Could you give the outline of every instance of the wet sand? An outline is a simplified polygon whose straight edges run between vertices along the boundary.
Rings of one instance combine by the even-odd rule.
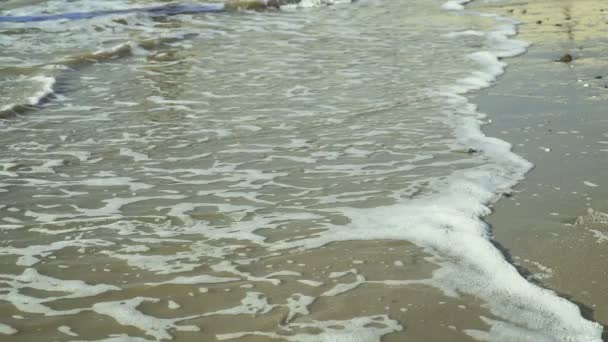
[[[533,44],[526,55],[510,60],[507,72],[496,85],[479,93],[473,100],[483,113],[489,113],[489,124],[483,128],[487,135],[498,137],[513,144],[515,152],[534,163],[535,167],[517,187],[512,195],[496,203],[493,214],[486,219],[492,225],[495,239],[521,271],[538,284],[550,288],[579,305],[584,315],[604,325],[608,325],[608,274],[604,263],[608,254],[608,214],[608,186],[608,35],[608,2],[592,0],[537,0],[504,4],[479,4],[471,6],[513,17],[521,21],[518,38]],[[567,53],[574,57],[570,63],[556,62]]]

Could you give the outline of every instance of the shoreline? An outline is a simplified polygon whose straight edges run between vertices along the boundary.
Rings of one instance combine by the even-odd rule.
[[[608,179],[601,170],[608,170],[608,120],[605,115],[605,106],[608,101],[608,75],[603,60],[608,52],[608,40],[600,34],[608,30],[608,5],[595,0],[574,1],[562,0],[543,0],[534,2],[483,4],[473,3],[470,8],[494,12],[516,18],[521,22],[517,38],[533,44],[524,56],[509,60],[508,72],[495,84],[474,94],[471,99],[483,113],[489,113],[489,124],[482,127],[485,134],[512,143],[514,152],[536,165],[515,188],[513,194],[495,203],[492,214],[484,219],[491,225],[494,239],[502,247],[506,257],[532,282],[553,291],[579,306],[583,316],[604,326],[603,340],[607,340],[608,301],[603,294],[608,278],[603,263],[608,234],[608,222],[603,221],[608,210]],[[574,59],[568,63],[558,62],[566,54]]]

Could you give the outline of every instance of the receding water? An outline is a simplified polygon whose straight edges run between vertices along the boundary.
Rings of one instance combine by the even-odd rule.
[[[201,340],[269,341],[380,341],[382,336],[398,340],[419,323],[412,302],[431,308],[441,304],[403,295],[404,291],[420,288],[439,289],[434,297],[481,303],[491,317],[476,317],[478,323],[437,322],[437,327],[458,332],[462,338],[488,338],[495,340],[599,341],[600,328],[582,318],[575,306],[523,280],[488,240],[487,228],[478,217],[489,212],[485,205],[519,180],[531,165],[509,152],[508,144],[482,136],[477,126],[482,118],[461,94],[490,84],[505,66],[497,58],[521,53],[523,45],[507,39],[514,24],[503,18],[441,9],[442,1],[367,1],[329,6],[292,6],[276,12],[166,13],[132,10],[164,5],[147,1],[10,1],[0,2],[1,16],[10,17],[113,11],[119,12],[72,21],[62,17],[42,21],[0,22],[0,130],[2,147],[0,154],[0,330],[9,341],[74,340],[108,341]]]

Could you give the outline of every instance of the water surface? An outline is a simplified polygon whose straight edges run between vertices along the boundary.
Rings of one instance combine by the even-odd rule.
[[[2,17],[60,15],[57,20],[0,23],[0,86],[1,138],[0,204],[1,218],[0,330],[15,341],[42,339],[108,341],[200,340],[379,341],[382,336],[399,341],[421,323],[422,311],[451,302],[453,314],[430,325],[454,339],[523,340],[536,337],[549,341],[582,338],[597,342],[600,329],[580,316],[577,307],[525,281],[490,242],[487,227],[478,217],[490,212],[486,206],[519,180],[531,165],[509,152],[509,144],[483,136],[478,127],[483,118],[462,94],[489,85],[505,66],[498,58],[522,53],[524,45],[507,39],[513,32],[513,22],[492,16],[442,10],[440,1],[368,1],[330,6],[293,6],[280,11],[256,12],[159,14],[135,9],[165,5],[146,1],[71,1],[5,2]],[[108,13],[77,20],[61,17],[62,13]],[[433,293],[432,299],[419,300],[420,289]],[[473,318],[463,323],[456,319],[460,311]],[[467,304],[479,309],[467,313]]]

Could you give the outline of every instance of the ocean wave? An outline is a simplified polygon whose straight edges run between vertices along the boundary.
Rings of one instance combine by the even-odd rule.
[[[112,10],[113,9],[84,12],[72,12],[53,14],[30,15],[12,16],[0,16],[0,22],[6,22],[21,23],[60,20],[78,20],[89,19],[97,17],[104,16],[127,14],[138,12],[148,13],[152,15],[176,15],[181,14],[210,13],[221,12],[225,10],[224,6],[219,4],[199,5],[191,5],[169,4],[168,5],[160,6],[137,8],[122,9]]]
[[[56,80],[54,77],[38,75],[39,76],[27,77],[20,77],[10,83],[19,83],[27,85],[29,89],[33,90],[33,93],[29,96],[16,99],[13,98],[14,102],[9,102],[12,99],[5,99],[4,101],[8,102],[0,107],[0,118],[4,118],[12,116],[34,108],[44,102],[54,94],[54,87]]]
[[[59,80],[63,79],[67,70],[76,70],[99,63],[136,55],[154,59],[158,52],[158,48],[164,45],[191,38],[193,34],[180,33],[151,38],[145,38],[138,41],[128,41],[114,45],[104,49],[64,57],[54,61],[28,67],[9,66],[3,68],[2,73],[5,77],[4,86],[15,91],[5,91],[0,98],[0,118],[10,117],[16,114],[21,114],[32,109],[51,98],[56,93],[55,89]],[[54,76],[32,75],[49,68],[53,69]],[[23,94],[33,94],[24,98]],[[17,77],[9,77],[12,75],[21,75]]]
[[[112,59],[128,56],[132,54],[134,43],[130,42],[125,42],[127,43],[118,44],[107,49],[102,49],[95,51],[66,57],[55,63],[71,67],[79,67]]]
[[[64,12],[48,14],[31,14],[28,12],[23,13],[19,11],[0,16],[0,22],[15,23],[26,23],[47,21],[68,20],[82,20],[105,16],[120,15],[136,13],[146,13],[152,16],[168,16],[184,14],[215,13],[239,10],[262,10],[276,8],[301,8],[314,7],[352,2],[352,0],[231,0],[224,3],[199,4],[181,4],[173,3],[161,5],[145,7],[134,7],[120,8],[116,9],[112,7],[92,8],[88,11],[68,11],[71,9],[64,9]]]
[[[11,73],[21,76],[15,77],[7,77],[2,82],[4,87],[11,90],[4,92],[0,98],[0,118],[5,118],[26,112],[49,100],[54,96],[58,78],[62,78],[62,69],[68,68],[74,70],[88,65],[131,55],[133,47],[138,44],[131,42],[122,43],[109,48],[66,57],[57,61],[35,66],[28,68],[10,67],[5,69],[3,74]],[[55,76],[41,75],[25,76],[24,73],[34,73],[39,72],[45,68],[45,66],[52,66],[55,70]]]

